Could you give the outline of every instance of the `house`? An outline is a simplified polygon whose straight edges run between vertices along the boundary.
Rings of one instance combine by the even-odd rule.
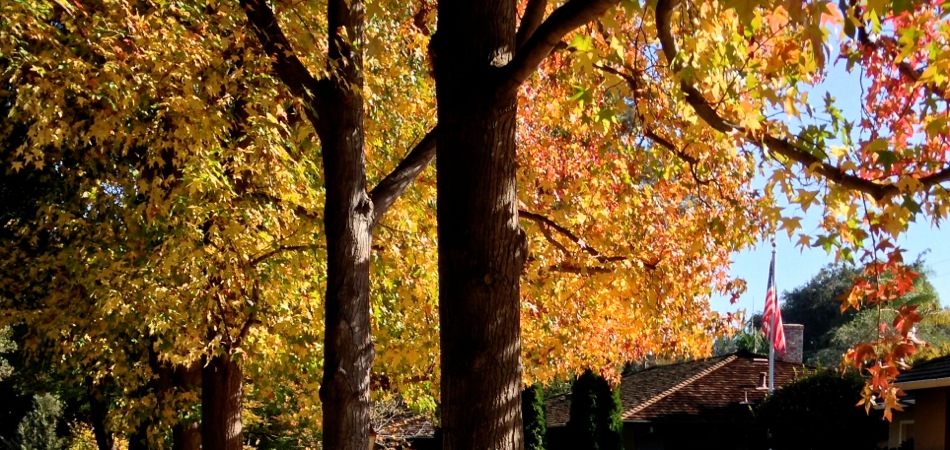
[[[623,435],[625,450],[668,450],[705,448],[728,449],[746,449],[751,445],[754,419],[751,406],[764,399],[768,391],[767,386],[768,361],[766,357],[745,352],[674,364],[652,367],[624,377],[620,384],[624,426]],[[806,369],[802,364],[802,342],[803,326],[789,324],[784,327],[789,350],[784,358],[775,362],[775,388],[789,384]],[[566,425],[569,419],[570,394],[549,398],[546,406],[550,449],[568,448],[571,442]]]
[[[896,384],[909,394],[900,401],[904,407],[904,411],[895,412],[890,424],[888,448],[898,448],[901,444],[916,450],[950,450],[950,424],[950,413],[950,362],[950,354],[916,365],[908,371],[898,376]],[[906,444],[912,441],[912,445]]]

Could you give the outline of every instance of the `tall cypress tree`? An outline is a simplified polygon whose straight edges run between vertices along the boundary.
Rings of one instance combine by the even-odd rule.
[[[567,425],[573,444],[572,448],[583,450],[622,450],[622,422],[619,389],[612,392],[609,385],[605,379],[587,370],[576,380],[572,387],[570,418]]]
[[[524,446],[525,450],[544,450],[547,448],[546,431],[546,419],[544,393],[541,385],[537,383],[526,388],[522,394],[522,412],[524,428]]]

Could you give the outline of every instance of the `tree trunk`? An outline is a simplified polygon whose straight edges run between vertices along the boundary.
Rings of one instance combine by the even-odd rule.
[[[445,449],[522,449],[519,281],[524,259],[524,238],[518,223],[516,189],[516,92],[499,91],[500,67],[507,63],[515,51],[515,0],[473,0],[469,1],[440,1],[438,12],[438,30],[431,45],[438,100],[439,133],[437,143],[437,166],[441,347],[441,407]]]
[[[141,424],[135,428],[135,429],[129,437],[128,442],[128,450],[148,450],[147,428],[147,424]]]
[[[326,196],[324,216],[328,255],[328,276],[325,306],[326,324],[324,347],[325,363],[320,395],[323,406],[323,445],[325,450],[367,450],[370,445],[370,371],[374,356],[370,325],[369,290],[369,260],[371,251],[373,206],[366,189],[363,128],[362,63],[359,46],[362,40],[363,4],[361,0],[331,0],[328,5],[329,49],[331,76],[325,94],[332,111],[320,111],[318,131],[322,143]]]
[[[173,450],[199,450],[201,447],[201,435],[200,422],[188,417],[179,417],[179,422],[175,424],[172,431],[173,437]],[[200,361],[195,361],[189,366],[176,366],[173,376],[175,386],[182,391],[191,392],[196,392],[201,385],[202,373],[202,367]]]
[[[202,402],[201,441],[203,450],[243,450],[242,436],[243,380],[242,370],[236,360],[229,354],[220,354],[212,357],[204,366],[202,370]]]
[[[115,442],[114,437],[108,427],[108,410],[109,406],[105,395],[102,388],[94,385],[91,378],[87,378],[90,409],[90,416],[92,424],[93,432],[99,450],[115,450]]]

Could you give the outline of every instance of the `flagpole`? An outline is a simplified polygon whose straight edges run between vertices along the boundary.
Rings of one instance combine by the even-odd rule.
[[[774,369],[775,359],[775,346],[771,339],[769,339],[769,366],[768,393],[771,395],[774,391],[774,383],[775,373]],[[772,258],[770,271],[772,272],[773,280],[773,289],[774,287],[774,269],[776,258],[776,242],[773,234],[772,241],[772,253],[771,258]],[[776,296],[777,294],[777,287],[776,289]],[[763,321],[765,318],[763,314]],[[773,336],[775,332],[773,329]]]
[[[772,347],[770,343],[769,358],[769,368],[768,393],[772,394],[774,390],[774,375],[775,377],[774,368],[774,361],[775,359],[774,355],[775,351],[773,345]]]

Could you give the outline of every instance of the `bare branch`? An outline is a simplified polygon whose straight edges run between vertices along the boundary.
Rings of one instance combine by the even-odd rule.
[[[569,0],[559,7],[527,38],[523,47],[519,48],[513,60],[504,68],[505,72],[498,90],[499,94],[504,95],[518,88],[537,68],[540,64],[558,45],[563,37],[572,31],[604,14],[612,6],[617,4],[619,0]]]
[[[373,211],[372,225],[375,226],[396,200],[435,157],[436,153],[436,135],[438,128],[434,126],[415,146],[397,166],[394,170],[375,186],[369,194],[374,206]]]
[[[520,51],[528,40],[542,23],[547,6],[547,0],[529,0],[518,30],[516,38],[516,48]]]
[[[826,162],[814,155],[800,144],[789,140],[768,135],[761,137],[754,136],[745,129],[721,117],[703,97],[697,89],[689,84],[688,80],[682,80],[680,87],[686,95],[686,100],[694,110],[709,126],[723,133],[741,133],[750,141],[762,148],[766,148],[789,159],[835,183],[845,188],[865,193],[878,201],[882,199],[900,194],[900,190],[894,183],[881,183],[854,175],[837,166]],[[672,14],[680,0],[658,0],[655,13],[657,30],[662,49],[674,72],[682,70],[682,64],[677,57],[678,53],[676,42],[671,29],[671,20]],[[941,170],[918,179],[926,190],[950,180],[950,165]]]

